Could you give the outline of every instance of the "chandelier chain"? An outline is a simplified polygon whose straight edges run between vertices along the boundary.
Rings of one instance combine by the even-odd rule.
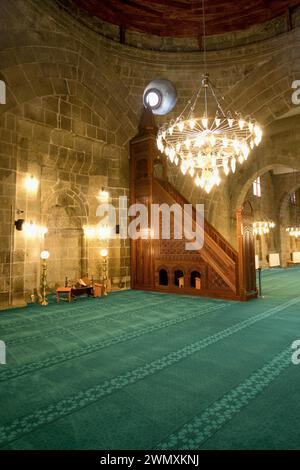
[[[207,71],[207,67],[206,40],[206,27],[205,8],[205,0],[202,0],[202,24],[203,34],[202,38],[203,44],[203,51],[204,69],[204,73],[206,77]]]

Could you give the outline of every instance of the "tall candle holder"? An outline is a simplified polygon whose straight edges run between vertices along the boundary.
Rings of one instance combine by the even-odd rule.
[[[107,258],[108,254],[108,250],[104,248],[105,249],[101,249],[100,253],[102,258],[102,270],[103,288],[103,295],[106,296],[108,295],[107,289],[108,277],[108,260]]]
[[[45,250],[41,252],[42,266],[41,286],[42,288],[42,298],[41,302],[40,302],[42,306],[46,306],[48,305],[47,294],[47,287],[48,289],[47,282],[47,261],[50,255],[48,251],[46,250]]]

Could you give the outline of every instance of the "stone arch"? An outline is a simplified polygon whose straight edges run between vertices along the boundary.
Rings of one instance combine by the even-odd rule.
[[[257,175],[261,175],[274,168],[289,167],[299,171],[300,169],[300,138],[299,118],[295,116],[275,121],[268,128],[268,136],[263,140],[261,145],[256,149],[243,166],[234,176],[230,175],[226,183],[229,191],[231,229],[231,239],[235,239],[236,210],[240,208],[253,181]]]
[[[247,175],[247,180],[245,181],[243,186],[239,193],[237,194],[236,199],[234,202],[234,206],[232,209],[235,215],[235,213],[238,208],[242,207],[245,200],[247,194],[254,180],[259,176],[261,176],[269,171],[273,169],[282,167],[286,167],[288,165],[274,164],[270,164],[263,167],[252,173]]]
[[[291,194],[296,191],[300,188],[300,181],[299,176],[289,190],[284,192],[284,193],[280,200],[279,207],[279,218],[281,227],[280,232],[280,238],[282,258],[282,263],[285,267],[287,261],[290,257],[291,251],[300,251],[300,240],[293,238],[295,237],[290,238],[290,237],[286,231],[286,227],[289,221],[288,218],[288,209],[289,199]]]
[[[242,207],[246,199],[247,194],[251,187],[254,180],[259,176],[261,176],[271,170],[276,168],[280,168],[290,166],[290,163],[288,159],[285,159],[281,164],[275,163],[270,163],[255,169],[255,163],[249,168],[247,172],[243,173],[241,178],[237,180],[235,185],[234,190],[231,194],[231,197],[230,201],[231,205],[230,210],[230,219],[231,239],[234,244],[236,240],[236,214],[238,209]]]
[[[97,110],[92,108],[90,103],[86,100],[83,100],[76,95],[55,94],[36,97],[13,108],[12,112],[21,118],[32,121],[37,124],[49,126],[55,130],[60,130],[69,131],[75,136],[91,138],[95,140],[100,140],[106,142],[108,133],[107,130],[107,125],[101,114]]]
[[[294,182],[289,191],[285,191],[280,201],[280,207],[279,212],[280,220],[285,221],[285,216],[287,211],[290,195],[296,191],[300,188],[300,182],[299,178],[296,179],[299,181]]]
[[[2,74],[7,84],[8,94],[7,104],[1,108],[0,112],[12,111],[18,106],[38,97],[43,97],[56,95],[61,96],[77,96],[93,110],[102,116],[106,123],[107,129],[116,134],[116,144],[125,145],[132,138],[136,131],[138,118],[136,110],[131,109],[131,105],[127,98],[129,94],[129,90],[126,86],[112,70],[108,73],[111,64],[105,63],[105,70],[98,56],[93,56],[94,64],[88,56],[88,49],[78,43],[76,51],[66,51],[63,46],[59,47],[56,42],[48,51],[54,56],[61,57],[63,63],[47,61],[41,57],[45,56],[43,46],[38,47],[26,40],[26,33],[24,33],[26,45],[21,44],[16,55],[17,61],[15,65],[2,68]],[[28,53],[28,47],[34,47],[36,56],[41,58],[37,60],[33,58],[31,62],[21,62],[22,52],[25,58]],[[68,42],[72,41],[71,37],[66,36],[64,39]],[[71,63],[67,63],[68,54],[72,54],[70,59]],[[12,49],[17,45],[14,43]]]
[[[59,183],[53,190],[44,197],[42,204],[42,210],[44,222],[48,228],[48,232],[45,236],[45,247],[49,250],[50,254],[48,265],[49,280],[48,280],[50,288],[64,285],[66,276],[72,282],[77,280],[87,274],[87,251],[83,228],[87,221],[88,211],[87,204],[82,194],[74,188],[60,188]]]
[[[244,114],[254,115],[257,120],[263,125],[269,125],[274,119],[278,119],[284,115],[294,107],[291,100],[292,93],[291,84],[296,79],[297,71],[300,61],[300,55],[293,54],[293,60],[291,57],[291,49],[284,49],[284,40],[281,48],[277,51],[276,55],[272,55],[270,60],[263,59],[261,64],[259,64],[243,79],[238,82],[225,96],[231,104],[230,105]],[[296,40],[294,46],[296,52],[299,46],[299,40]]]
[[[263,159],[264,166],[259,160],[260,164],[259,169],[255,169],[253,164],[238,182],[232,195],[231,204],[232,235],[235,233],[235,226],[236,220],[235,218],[236,210],[241,207],[246,199],[246,196],[254,180],[257,176],[261,176],[271,170],[289,167],[289,168],[294,167],[294,160],[291,160],[290,155],[280,155],[280,159],[281,163],[277,163],[278,158],[275,159],[271,152],[266,154],[268,158]],[[287,258],[287,242],[285,228],[286,221],[284,217],[284,212],[287,206],[289,194],[298,187],[300,187],[300,179],[296,183],[291,185],[288,191],[284,190],[282,194],[276,194],[276,197],[274,201],[274,206],[276,209],[275,217],[276,227],[274,232],[270,235],[264,237],[262,243],[264,249],[259,249],[259,244],[256,242],[256,252],[268,252],[275,249],[281,252],[281,259],[284,266]]]
[[[50,191],[46,192],[41,202],[42,209],[42,213],[44,217],[48,212],[51,207],[55,205],[62,205],[64,202],[64,200],[69,202],[71,207],[74,209],[74,214],[81,219],[83,225],[87,223],[89,214],[88,203],[86,197],[82,193],[79,188],[74,185],[71,187],[66,187],[62,185],[62,183],[58,182],[52,187]]]

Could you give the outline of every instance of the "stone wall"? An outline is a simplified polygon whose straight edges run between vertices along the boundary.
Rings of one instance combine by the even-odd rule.
[[[254,212],[255,221],[268,220],[275,222],[275,228],[271,230],[269,234],[256,237],[256,253],[259,257],[261,267],[268,267],[268,261],[267,256],[272,253],[279,253],[282,266],[286,266],[292,252],[300,250],[300,241],[288,235],[285,228],[289,225],[295,225],[295,210],[290,203],[290,196],[293,192],[297,193],[296,199],[297,203],[298,224],[299,224],[300,184],[300,171],[298,166],[288,168],[281,164],[275,164],[253,175],[250,185],[247,185],[248,190],[243,200],[250,202]],[[252,183],[259,173],[260,176],[262,197],[254,197]],[[294,161],[291,157],[289,161],[292,166]],[[242,192],[239,196],[242,197]]]
[[[171,80],[177,88],[178,102],[170,118],[178,114],[199,83],[203,72],[203,55],[198,51],[173,52],[146,50],[135,47],[134,40],[129,41],[131,45],[118,43],[115,37],[109,38],[85,25],[52,0],[13,0],[2,0],[0,6],[0,78],[7,84],[7,105],[0,105],[0,167],[1,193],[0,305],[23,303],[38,286],[40,274],[39,252],[48,242],[55,255],[49,261],[50,283],[63,282],[64,275],[71,277],[81,274],[97,275],[100,260],[99,251],[101,244],[98,240],[83,240],[83,226],[96,224],[97,193],[103,185],[108,189],[112,202],[116,203],[118,195],[128,195],[129,187],[128,169],[129,141],[137,132],[144,88],[154,78],[165,78]],[[293,109],[291,101],[291,83],[300,75],[300,34],[297,15],[290,31],[280,30],[280,34],[266,36],[260,41],[241,41],[235,48],[229,39],[226,48],[211,46],[207,58],[211,77],[220,95],[235,108],[246,114],[253,113],[265,128],[265,139],[259,151],[260,171],[275,163],[289,164],[292,159],[298,169],[299,138],[287,123],[285,129],[280,118]],[[255,172],[252,155],[241,171],[224,181],[217,190],[206,196],[173,168],[169,168],[169,178],[191,202],[204,202],[207,217],[225,236],[235,243],[235,211],[245,198]],[[116,277],[129,277],[129,241],[115,240],[110,245],[110,275]],[[49,233],[44,240],[28,240],[13,227],[17,209],[24,210],[24,219],[49,226]],[[24,177],[35,175],[40,181],[38,192],[29,196],[24,190]],[[69,248],[67,232],[76,247],[75,252]],[[65,253],[65,263],[57,265],[61,252]]]
[[[280,252],[279,208],[277,204],[274,204],[275,196],[277,185],[276,176],[273,175],[272,171],[269,171],[260,176],[261,188],[261,197],[258,197],[253,194],[253,188],[251,184],[245,199],[250,202],[254,212],[254,217],[255,221],[263,221],[268,220],[273,222],[277,225],[267,234],[263,235],[257,235],[255,238],[255,251],[259,258],[260,267],[268,267],[268,255],[272,253],[276,253]]]

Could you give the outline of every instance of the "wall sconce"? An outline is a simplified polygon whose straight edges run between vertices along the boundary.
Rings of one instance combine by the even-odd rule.
[[[94,227],[86,226],[84,227],[83,228],[85,237],[89,239],[95,238],[96,234],[95,228]]]
[[[89,239],[94,239],[98,238],[102,240],[106,240],[110,238],[111,228],[107,225],[99,225],[98,227],[86,226],[83,228],[85,237]]]
[[[44,235],[48,232],[48,228],[44,226],[41,226],[37,225],[31,221],[29,222],[31,223],[25,222],[20,229],[17,228],[17,222],[18,222],[23,219],[19,219],[19,221],[15,222],[17,230],[21,230],[23,229],[24,233],[24,234],[27,238],[44,237]]]
[[[38,232],[37,225],[31,221],[29,222],[31,223],[25,222],[23,227],[24,235],[29,238],[33,238],[37,236]]]
[[[43,306],[47,306],[48,305],[47,294],[47,261],[50,255],[49,251],[45,250],[43,250],[40,255],[41,258],[43,263],[42,264],[42,275],[41,279],[42,295],[41,305]]]
[[[24,219],[19,219],[15,221],[15,226],[17,231],[22,231],[23,229],[23,225],[25,221]]]
[[[100,202],[105,203],[107,203],[109,200],[109,192],[107,191],[102,187],[101,191],[99,191],[97,198]]]
[[[30,176],[31,177],[27,176],[24,183],[25,188],[29,193],[33,193],[37,192],[39,184],[39,180],[32,175]]]
[[[48,233],[48,228],[45,226],[39,226],[38,230],[41,237],[42,237],[46,236],[44,235]]]
[[[25,221],[24,219],[18,218],[14,223],[15,226],[17,231],[22,231],[23,229],[23,225]],[[19,209],[16,209],[16,214],[19,216],[24,213],[24,211]]]
[[[6,104],[6,85],[4,81],[2,80],[0,80],[0,104]]]
[[[103,240],[106,240],[110,238],[110,227],[107,225],[99,225],[98,230],[98,237]]]
[[[47,260],[49,258],[50,254],[47,250],[43,250],[40,255],[42,260]]]

